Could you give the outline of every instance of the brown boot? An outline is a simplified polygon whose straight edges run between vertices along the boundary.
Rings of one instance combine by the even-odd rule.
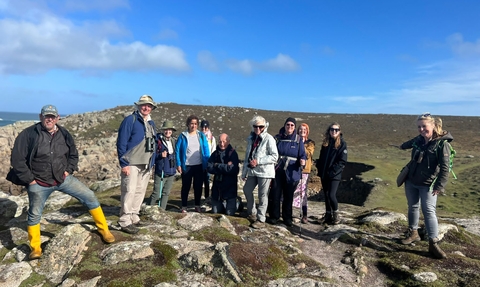
[[[326,212],[322,218],[318,220],[318,223],[321,224],[331,224],[332,222],[333,216],[332,218],[332,213],[330,212]]]
[[[402,244],[407,245],[408,245],[414,242],[421,241],[421,239],[418,233],[418,230],[415,229],[415,230],[409,228],[408,232],[407,230],[406,238],[401,241]]]
[[[429,252],[437,259],[443,259],[447,257],[446,253],[438,246],[438,242],[439,242],[438,238],[434,238],[429,240]]]

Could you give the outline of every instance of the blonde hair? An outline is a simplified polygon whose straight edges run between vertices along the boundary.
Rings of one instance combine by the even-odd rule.
[[[424,120],[432,124],[434,128],[433,129],[433,134],[432,139],[433,139],[437,138],[447,133],[443,129],[443,122],[441,118],[439,117],[434,117],[428,112],[426,112],[417,117],[417,122],[423,120]]]

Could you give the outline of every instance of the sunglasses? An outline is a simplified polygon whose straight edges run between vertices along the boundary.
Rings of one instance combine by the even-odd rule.
[[[265,127],[261,125],[256,126],[258,125],[253,125],[254,130],[255,129],[259,128],[257,129],[262,129]]]
[[[432,117],[431,113],[423,113],[425,114],[421,114],[418,118],[418,119],[422,119]]]
[[[338,128],[329,128],[329,131],[332,132],[338,132],[341,130]]]

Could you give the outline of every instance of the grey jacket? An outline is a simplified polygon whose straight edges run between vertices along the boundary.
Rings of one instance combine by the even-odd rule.
[[[242,180],[249,176],[253,176],[265,178],[275,178],[275,165],[277,161],[278,157],[278,152],[276,144],[274,137],[267,132],[269,124],[270,123],[266,122],[263,132],[259,135],[260,139],[258,146],[254,149],[250,156],[250,152],[257,136],[254,132],[251,132],[247,140],[247,145],[245,153],[245,158],[243,167],[242,172]],[[248,166],[249,158],[256,159],[258,164],[255,168],[251,168]]]

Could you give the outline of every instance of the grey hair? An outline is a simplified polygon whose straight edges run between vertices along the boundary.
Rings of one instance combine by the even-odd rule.
[[[265,118],[259,115],[255,115],[249,122],[250,127],[251,125],[252,131],[254,131],[253,126],[256,125],[261,125],[266,126],[267,124]]]

